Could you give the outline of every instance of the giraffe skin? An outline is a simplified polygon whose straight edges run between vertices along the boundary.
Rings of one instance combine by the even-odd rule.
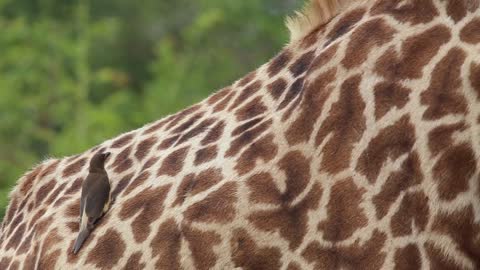
[[[372,0],[353,3],[325,23],[288,45],[273,59],[234,83],[187,109],[112,139],[76,156],[46,160],[24,175],[12,193],[7,213],[0,230],[0,269],[392,269],[480,269],[480,8],[477,0]],[[88,160],[99,151],[112,152],[106,168],[112,183],[112,205],[76,257],[71,251],[78,228],[77,221],[81,184],[88,171]]]

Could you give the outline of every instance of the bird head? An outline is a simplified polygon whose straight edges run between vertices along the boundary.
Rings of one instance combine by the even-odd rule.
[[[110,155],[112,153],[108,152],[103,152],[105,153],[98,153],[93,156],[90,162],[90,166],[89,171],[92,172],[102,172],[106,169],[104,169],[104,165],[106,160]]]

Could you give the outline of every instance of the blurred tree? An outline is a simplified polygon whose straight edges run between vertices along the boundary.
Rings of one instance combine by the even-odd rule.
[[[146,0],[139,3],[127,0],[106,1],[14,0],[0,0],[0,49],[2,53],[0,60],[0,220],[3,216],[8,193],[22,173],[48,156],[60,157],[80,152],[122,132],[139,127],[198,101],[217,89],[227,85],[272,57],[288,41],[287,32],[283,22],[284,16],[303,3],[299,0],[161,0]]]

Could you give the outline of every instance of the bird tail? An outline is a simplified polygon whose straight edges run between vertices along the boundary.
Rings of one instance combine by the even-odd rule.
[[[80,225],[80,230],[74,245],[73,249],[73,253],[76,254],[77,254],[79,250],[85,241],[88,236],[89,236],[91,231],[89,227],[87,226],[88,220],[87,216],[83,214]]]
[[[88,236],[89,236],[90,232],[91,231],[87,228],[83,228],[79,233],[74,245],[73,249],[73,253],[76,254],[77,254],[79,250],[85,241]]]

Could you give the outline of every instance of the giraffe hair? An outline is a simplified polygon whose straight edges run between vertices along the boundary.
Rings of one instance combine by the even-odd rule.
[[[366,1],[364,0],[309,0],[300,11],[296,11],[294,15],[286,18],[286,25],[290,33],[290,42],[294,42],[303,38],[306,36],[318,27],[326,23],[346,8],[350,7],[352,4]]]

